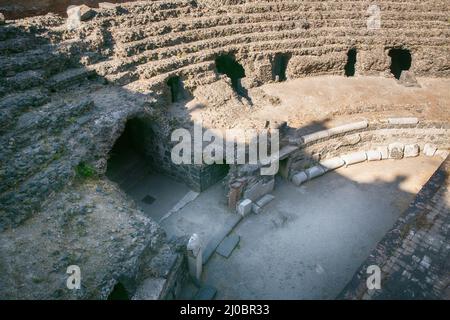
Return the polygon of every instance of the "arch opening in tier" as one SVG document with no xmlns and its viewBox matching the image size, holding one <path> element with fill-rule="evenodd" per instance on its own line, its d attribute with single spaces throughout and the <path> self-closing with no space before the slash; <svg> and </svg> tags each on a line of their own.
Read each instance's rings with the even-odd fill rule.
<svg viewBox="0 0 450 320">
<path fill-rule="evenodd" d="M 233 55 L 229 54 L 221 55 L 215 59 L 215 63 L 216 67 L 218 73 L 227 75 L 230 79 L 232 84 L 233 89 L 240 95 L 245 95 L 245 91 L 242 87 L 240 79 L 245 77 L 245 70 L 242 65 L 238 63 L 235 59 Z"/>
<path fill-rule="evenodd" d="M 400 78 L 402 71 L 408 70 L 411 68 L 412 60 L 411 54 L 409 50 L 405 49 L 391 49 L 388 54 L 391 59 L 390 71 L 394 76 L 396 79 L 400 79 Z"/>
<path fill-rule="evenodd" d="M 179 102 L 187 98 L 188 95 L 185 88 L 184 87 L 181 77 L 177 76 L 172 76 L 166 82 L 170 89 L 171 102 L 174 103 Z"/>
<path fill-rule="evenodd" d="M 273 80 L 278 81 L 283 81 L 287 80 L 286 72 L 290 58 L 291 58 L 291 54 L 285 53 L 277 53 L 274 58 L 272 66 L 272 74 Z"/>
<path fill-rule="evenodd" d="M 357 56 L 357 51 L 354 47 L 347 52 L 347 62 L 344 68 L 345 72 L 345 76 L 350 77 L 355 75 L 355 67 Z"/>
</svg>

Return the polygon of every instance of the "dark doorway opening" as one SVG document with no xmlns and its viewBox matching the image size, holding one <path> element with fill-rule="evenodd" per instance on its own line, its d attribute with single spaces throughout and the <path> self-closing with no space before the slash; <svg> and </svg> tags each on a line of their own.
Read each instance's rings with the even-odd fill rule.
<svg viewBox="0 0 450 320">
<path fill-rule="evenodd" d="M 241 87 L 240 79 L 245 77 L 245 71 L 243 67 L 238 63 L 232 55 L 228 54 L 219 56 L 215 60 L 216 68 L 218 73 L 225 74 L 231 79 L 232 87 L 238 94 L 243 95 L 245 94 L 245 90 Z"/>
<path fill-rule="evenodd" d="M 272 72 L 273 80 L 283 81 L 287 80 L 286 73 L 287 68 L 289 60 L 290 60 L 291 56 L 290 54 L 282 53 L 277 53 L 274 58 L 272 66 Z"/>
<path fill-rule="evenodd" d="M 391 73 L 395 76 L 396 79 L 399 79 L 402 71 L 405 70 L 409 70 L 411 66 L 412 60 L 411 54 L 409 50 L 405 49 L 391 49 L 388 54 L 391 58 L 391 62 L 390 69 Z"/>
<path fill-rule="evenodd" d="M 183 83 L 180 77 L 178 76 L 173 76 L 168 79 L 167 84 L 169 86 L 171 94 L 171 102 L 173 103 L 181 101 L 187 98 Z"/>
<path fill-rule="evenodd" d="M 129 294 L 125 288 L 122 283 L 118 282 L 114 287 L 112 291 L 109 295 L 107 299 L 110 300 L 130 300 Z"/>
<path fill-rule="evenodd" d="M 355 67 L 357 54 L 357 50 L 353 48 L 347 52 L 347 62 L 345 66 L 345 76 L 349 77 L 355 75 Z"/>
<path fill-rule="evenodd" d="M 146 144 L 151 144 L 147 141 L 152 137 L 152 132 L 150 128 L 146 126 L 144 121 L 137 118 L 126 121 L 125 128 L 121 136 L 116 141 L 110 153 L 110 157 L 108 160 L 106 175 L 109 179 L 119 184 L 125 190 L 128 188 L 130 183 L 147 171 L 147 166 L 144 157 L 146 156 L 145 147 Z"/>
</svg>

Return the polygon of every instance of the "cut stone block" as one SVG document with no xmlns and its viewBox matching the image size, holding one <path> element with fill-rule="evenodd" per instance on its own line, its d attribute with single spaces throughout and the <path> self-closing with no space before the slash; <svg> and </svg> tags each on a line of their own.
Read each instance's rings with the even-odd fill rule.
<svg viewBox="0 0 450 320">
<path fill-rule="evenodd" d="M 353 153 L 341 156 L 341 157 L 345 162 L 346 166 L 351 165 L 357 163 L 363 162 L 367 160 L 367 156 L 366 152 L 357 152 Z"/>
<path fill-rule="evenodd" d="M 237 210 L 240 215 L 244 217 L 245 216 L 251 212 L 252 206 L 252 201 L 249 199 L 243 199 L 238 205 L 238 206 Z"/>
<path fill-rule="evenodd" d="M 402 159 L 404 155 L 404 144 L 396 142 L 397 143 L 392 143 L 388 145 L 388 150 L 390 160 L 391 159 Z"/>
<path fill-rule="evenodd" d="M 132 298 L 132 300 L 158 300 L 162 298 L 163 293 L 165 285 L 167 280 L 162 278 L 146 278 L 142 283 L 137 289 L 135 294 Z"/>
<path fill-rule="evenodd" d="M 366 152 L 367 156 L 367 160 L 370 161 L 378 161 L 382 159 L 382 153 L 379 151 L 375 150 L 371 150 Z"/>
<path fill-rule="evenodd" d="M 273 200 L 275 198 L 274 196 L 270 194 L 267 194 L 261 198 L 257 201 L 256 200 L 256 205 L 260 206 L 258 207 L 263 207 Z"/>
<path fill-rule="evenodd" d="M 214 287 L 208 285 L 204 285 L 206 286 L 201 287 L 197 293 L 194 298 L 194 300 L 212 300 L 215 296 L 217 292 L 217 289 Z"/>
<path fill-rule="evenodd" d="M 246 190 L 244 192 L 243 198 L 248 199 L 252 200 L 250 201 L 255 201 L 260 198 L 264 195 L 271 192 L 274 188 L 275 181 L 276 180 L 272 179 L 270 181 L 266 182 L 262 181 L 262 180 L 257 182 L 257 183 Z"/>
<path fill-rule="evenodd" d="M 325 169 L 321 167 L 323 166 L 317 165 L 319 166 L 314 166 L 305 170 L 305 172 L 310 180 L 320 176 L 324 174 L 325 173 Z"/>
<path fill-rule="evenodd" d="M 384 160 L 389 158 L 389 156 L 388 147 L 386 146 L 380 146 L 375 149 L 381 153 L 381 159 Z"/>
<path fill-rule="evenodd" d="M 344 160 L 339 157 L 334 157 L 336 158 L 332 158 L 321 161 L 320 164 L 326 171 L 328 171 L 336 169 L 345 165 L 345 164 Z"/>
<path fill-rule="evenodd" d="M 308 177 L 304 171 L 303 171 L 294 175 L 291 180 L 294 184 L 294 185 L 299 186 L 303 183 L 307 181 L 308 179 Z"/>
<path fill-rule="evenodd" d="M 330 135 L 329 134 L 328 130 L 324 130 L 309 134 L 302 136 L 302 139 L 305 144 L 311 142 L 316 141 L 320 139 L 326 138 Z"/>
<path fill-rule="evenodd" d="M 260 214 L 262 211 L 264 206 L 266 205 L 275 198 L 273 195 L 267 194 L 257 201 L 252 205 L 252 211 L 256 214 Z"/>
<path fill-rule="evenodd" d="M 332 128 L 331 128 L 327 130 L 330 136 L 333 135 L 344 133 L 356 130 L 363 129 L 368 127 L 368 122 L 365 120 L 357 122 L 356 122 L 343 125 Z"/>
<path fill-rule="evenodd" d="M 216 250 L 217 253 L 222 256 L 228 258 L 231 254 L 234 249 L 238 244 L 241 238 L 237 235 L 230 235 L 223 240 Z"/>
<path fill-rule="evenodd" d="M 388 118 L 388 123 L 391 124 L 397 125 L 412 124 L 416 124 L 419 122 L 417 117 L 400 117 L 398 118 Z"/>
<path fill-rule="evenodd" d="M 409 145 L 405 145 L 404 150 L 404 156 L 405 158 L 410 157 L 416 157 L 418 156 L 420 152 L 420 148 L 418 144 L 407 144 Z"/>
<path fill-rule="evenodd" d="M 428 144 L 425 144 L 423 151 L 426 156 L 430 156 L 430 157 L 434 156 L 437 150 L 437 147 L 435 145 L 427 143 Z"/>
</svg>

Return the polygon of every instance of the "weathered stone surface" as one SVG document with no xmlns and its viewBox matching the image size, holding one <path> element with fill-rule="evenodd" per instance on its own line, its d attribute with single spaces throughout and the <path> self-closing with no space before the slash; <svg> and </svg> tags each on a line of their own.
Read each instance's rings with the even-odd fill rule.
<svg viewBox="0 0 450 320">
<path fill-rule="evenodd" d="M 306 175 L 307 175 L 309 180 L 313 179 L 320 176 L 324 174 L 325 172 L 324 168 L 322 168 L 319 164 L 318 166 L 314 166 L 305 170 Z"/>
<path fill-rule="evenodd" d="M 363 152 L 357 152 L 345 155 L 342 155 L 341 157 L 344 161 L 346 165 L 346 166 L 358 163 L 363 162 L 367 160 L 367 156 L 366 152 L 362 151 Z"/>
<path fill-rule="evenodd" d="M 336 158 L 332 158 L 321 161 L 320 164 L 326 171 L 334 170 L 341 167 L 345 165 L 345 161 L 339 157 L 334 157 Z"/>
<path fill-rule="evenodd" d="M 240 240 L 240 239 L 239 235 L 231 235 L 227 237 L 220 243 L 220 244 L 216 250 L 217 253 L 222 256 L 228 258 L 231 254 L 232 252 L 238 244 Z"/>
<path fill-rule="evenodd" d="M 389 118 L 388 121 L 390 124 L 405 125 L 411 125 L 416 124 L 419 122 L 418 118 L 414 117 L 400 117 L 396 118 Z"/>
<path fill-rule="evenodd" d="M 434 156 L 437 150 L 437 147 L 433 144 L 428 143 L 424 145 L 424 147 L 423 151 L 424 155 L 429 156 Z"/>
<path fill-rule="evenodd" d="M 389 153 L 388 146 L 380 146 L 375 149 L 381 153 L 381 159 L 384 160 L 389 158 Z"/>
<path fill-rule="evenodd" d="M 399 81 L 400 84 L 407 87 L 420 87 L 420 85 L 417 80 L 413 72 L 408 70 L 403 70 L 401 73 Z"/>
<path fill-rule="evenodd" d="M 402 159 L 404 155 L 404 144 L 396 142 L 397 143 L 392 143 L 388 145 L 389 158 L 394 159 Z"/>
<path fill-rule="evenodd" d="M 262 213 L 264 206 L 265 206 L 269 203 L 275 198 L 274 196 L 270 194 L 266 194 L 266 195 L 256 201 L 252 206 L 252 210 L 255 214 L 259 214 Z"/>
<path fill-rule="evenodd" d="M 334 127 L 327 130 L 328 131 L 330 136 L 349 132 L 361 129 L 367 128 L 368 124 L 368 121 L 364 120 L 347 124 L 339 126 Z"/>
<path fill-rule="evenodd" d="M 5 18 L 3 14 L 1 12 L 0 15 L 0 25 L 6 24 L 5 23 Z"/>
<path fill-rule="evenodd" d="M 418 156 L 420 152 L 420 148 L 418 144 L 406 144 L 404 148 L 404 156 L 405 158 L 410 157 L 416 157 Z"/>
<path fill-rule="evenodd" d="M 272 179 L 266 182 L 262 180 L 258 181 L 256 184 L 245 191 L 243 196 L 245 199 L 249 199 L 253 201 L 255 201 L 260 198 L 266 194 L 271 192 L 274 189 L 275 181 L 276 180 Z"/>
<path fill-rule="evenodd" d="M 252 201 L 249 199 L 243 199 L 238 205 L 237 210 L 238 214 L 242 215 L 244 217 L 250 213 L 252 208 Z"/>
<path fill-rule="evenodd" d="M 142 283 L 137 289 L 135 294 L 132 298 L 132 300 L 157 300 L 161 299 L 163 294 L 166 283 L 166 279 L 162 278 L 146 278 Z"/>
<path fill-rule="evenodd" d="M 367 160 L 370 161 L 377 161 L 382 160 L 382 153 L 379 151 L 375 150 L 371 150 L 366 152 L 367 156 Z"/>
<path fill-rule="evenodd" d="M 306 173 L 303 171 L 298 173 L 293 176 L 291 181 L 297 186 L 299 186 L 303 183 L 307 181 L 308 181 L 308 177 Z"/>
</svg>

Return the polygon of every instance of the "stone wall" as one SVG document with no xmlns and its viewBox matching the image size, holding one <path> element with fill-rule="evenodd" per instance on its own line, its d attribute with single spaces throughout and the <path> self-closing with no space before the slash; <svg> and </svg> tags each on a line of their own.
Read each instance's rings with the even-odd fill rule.
<svg viewBox="0 0 450 320">
<path fill-rule="evenodd" d="M 448 235 L 450 195 L 449 188 L 450 158 L 447 158 L 429 180 L 422 188 L 408 208 L 371 253 L 367 259 L 358 269 L 354 276 L 337 298 L 344 299 L 398 299 L 408 300 L 439 299 L 448 300 L 450 296 L 448 285 L 450 280 L 448 272 L 449 262 L 449 239 Z M 379 266 L 381 273 L 381 288 L 368 290 L 366 283 L 368 275 L 367 268 L 372 265 Z"/>
<path fill-rule="evenodd" d="M 364 156 L 359 162 L 368 160 L 366 152 L 384 149 L 388 153 L 390 145 L 401 144 L 401 155 L 397 156 L 402 159 L 405 145 L 417 146 L 413 156 L 425 151 L 427 143 L 438 150 L 443 150 L 438 154 L 447 155 L 450 149 L 450 125 L 445 122 L 420 121 L 416 118 L 389 118 L 371 122 L 364 120 L 302 135 L 302 129 L 297 130 L 282 138 L 282 143 L 278 158 L 279 162 L 279 174 L 290 181 L 298 172 L 305 172 L 305 180 L 310 179 L 308 169 L 317 167 L 323 175 L 328 169 L 321 167 L 327 160 L 341 158 L 341 166 L 346 164 L 346 158 L 359 152 L 363 152 Z M 273 176 L 260 176 L 260 165 L 242 165 L 232 167 L 228 176 L 228 189 L 229 207 L 234 209 L 240 199 L 250 199 L 254 201 L 273 190 Z M 392 158 L 390 154 L 384 154 L 381 150 L 378 160 Z M 254 194 L 258 196 L 249 196 Z"/>
</svg>

